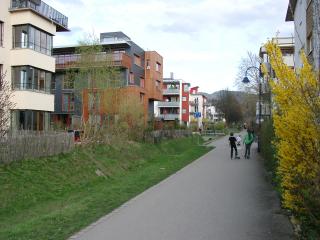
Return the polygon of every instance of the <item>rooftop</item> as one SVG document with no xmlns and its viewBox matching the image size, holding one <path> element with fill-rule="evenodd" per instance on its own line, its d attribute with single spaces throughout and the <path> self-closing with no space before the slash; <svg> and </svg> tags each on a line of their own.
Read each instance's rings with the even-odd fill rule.
<svg viewBox="0 0 320 240">
<path fill-rule="evenodd" d="M 65 31 L 69 31 L 68 26 L 68 18 L 64 15 L 55 9 L 40 0 L 23 0 L 25 1 L 17 0 L 11 0 L 11 5 L 9 11 L 13 12 L 14 11 L 19 11 L 30 10 L 56 24 L 57 28 L 56 26 L 58 32 Z"/>
</svg>

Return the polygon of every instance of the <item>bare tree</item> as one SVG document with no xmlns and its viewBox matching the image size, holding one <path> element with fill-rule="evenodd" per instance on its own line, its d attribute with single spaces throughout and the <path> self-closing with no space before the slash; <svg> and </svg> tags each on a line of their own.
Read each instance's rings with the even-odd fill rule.
<svg viewBox="0 0 320 240">
<path fill-rule="evenodd" d="M 251 52 L 247 52 L 247 56 L 242 58 L 238 68 L 238 72 L 235 81 L 235 85 L 239 90 L 252 93 L 258 93 L 259 91 L 259 83 L 260 73 L 258 69 L 259 69 L 261 62 L 261 58 L 255 54 Z M 242 81 L 245 76 L 247 71 L 247 77 L 249 78 L 250 82 L 246 84 L 245 85 Z"/>
<path fill-rule="evenodd" d="M 12 101 L 12 99 L 13 93 L 11 89 L 10 84 L 6 79 L 6 73 L 4 73 L 0 75 L 0 141 L 4 138 L 9 128 L 10 120 L 10 109 L 14 108 L 15 104 Z"/>
</svg>

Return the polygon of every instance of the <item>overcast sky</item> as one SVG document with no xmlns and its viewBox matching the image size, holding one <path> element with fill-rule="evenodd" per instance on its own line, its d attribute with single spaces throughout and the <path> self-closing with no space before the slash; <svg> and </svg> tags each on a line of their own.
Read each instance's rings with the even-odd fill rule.
<svg viewBox="0 0 320 240">
<path fill-rule="evenodd" d="M 69 27 L 72 31 L 68 33 L 58 33 L 54 40 L 54 45 L 59 46 L 75 44 L 89 32 L 94 32 L 98 35 L 102 32 L 122 31 L 140 46 L 146 50 L 155 50 L 164 57 L 164 77 L 169 76 L 169 72 L 174 72 L 176 78 L 180 78 L 190 83 L 194 86 L 199 86 L 200 90 L 209 93 L 226 88 L 234 89 L 234 83 L 241 58 L 246 56 L 247 51 L 258 53 L 260 46 L 269 38 L 275 37 L 278 31 L 280 36 L 293 36 L 293 27 L 291 23 L 285 23 L 285 17 L 289 0 L 148 0 L 46 0 L 44 1 L 69 17 Z"/>
</svg>

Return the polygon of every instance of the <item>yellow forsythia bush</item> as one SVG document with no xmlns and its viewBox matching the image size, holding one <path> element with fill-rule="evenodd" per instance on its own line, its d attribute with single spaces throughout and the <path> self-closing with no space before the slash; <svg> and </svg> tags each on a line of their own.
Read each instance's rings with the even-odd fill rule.
<svg viewBox="0 0 320 240">
<path fill-rule="evenodd" d="M 277 77 L 274 81 L 270 81 L 273 97 L 274 106 L 273 115 L 275 134 L 277 139 L 275 143 L 279 162 L 277 173 L 280 177 L 283 191 L 283 203 L 285 207 L 292 210 L 296 213 L 311 216 L 313 220 L 319 224 L 320 204 L 320 85 L 317 77 L 304 54 L 300 55 L 303 62 L 303 67 L 295 71 L 283 63 L 283 59 L 280 49 L 274 44 L 270 42 L 265 46 L 270 57 L 270 61 Z"/>
</svg>

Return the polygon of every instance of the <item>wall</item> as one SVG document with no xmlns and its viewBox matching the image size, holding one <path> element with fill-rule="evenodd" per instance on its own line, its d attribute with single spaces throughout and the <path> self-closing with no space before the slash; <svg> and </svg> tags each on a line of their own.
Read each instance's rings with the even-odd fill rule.
<svg viewBox="0 0 320 240">
<path fill-rule="evenodd" d="M 300 59 L 300 51 L 305 49 L 306 47 L 306 40 L 307 42 L 306 36 L 307 32 L 306 21 L 306 17 L 307 1 L 305 0 L 298 0 L 296 6 L 294 17 L 295 31 L 295 52 L 294 56 L 295 62 L 295 67 L 297 68 L 301 68 L 302 64 L 301 60 Z"/>
</svg>

